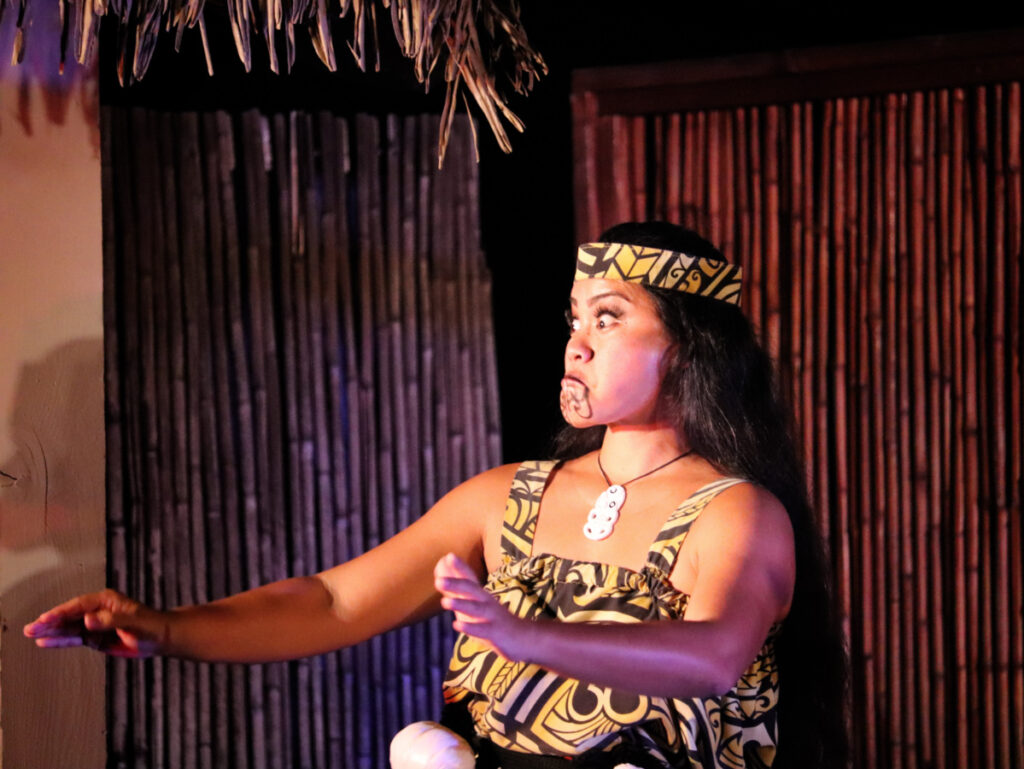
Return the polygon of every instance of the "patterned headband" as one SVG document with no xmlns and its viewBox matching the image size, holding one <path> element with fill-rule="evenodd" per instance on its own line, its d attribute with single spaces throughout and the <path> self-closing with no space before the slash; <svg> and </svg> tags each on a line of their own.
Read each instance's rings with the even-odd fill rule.
<svg viewBox="0 0 1024 769">
<path fill-rule="evenodd" d="M 743 268 L 720 260 L 690 256 L 685 253 L 627 244 L 594 242 L 581 245 L 578 251 L 575 280 L 593 278 L 619 280 L 675 290 L 715 299 L 739 306 Z"/>
</svg>

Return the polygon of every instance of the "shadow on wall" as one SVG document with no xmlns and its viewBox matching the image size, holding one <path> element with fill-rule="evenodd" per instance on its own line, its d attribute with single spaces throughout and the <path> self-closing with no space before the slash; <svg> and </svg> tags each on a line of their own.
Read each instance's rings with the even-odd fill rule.
<svg viewBox="0 0 1024 769">
<path fill-rule="evenodd" d="M 83 591 L 102 588 L 105 580 L 105 500 L 103 348 L 101 339 L 82 339 L 63 344 L 36 362 L 23 366 L 7 424 L 15 455 L 0 458 L 0 604 L 2 628 L 0 679 L 0 727 L 3 733 L 3 766 L 21 769 L 105 766 L 105 756 L 103 692 L 104 662 L 101 656 L 85 649 L 42 651 L 20 633 L 23 625 L 50 606 Z"/>
</svg>

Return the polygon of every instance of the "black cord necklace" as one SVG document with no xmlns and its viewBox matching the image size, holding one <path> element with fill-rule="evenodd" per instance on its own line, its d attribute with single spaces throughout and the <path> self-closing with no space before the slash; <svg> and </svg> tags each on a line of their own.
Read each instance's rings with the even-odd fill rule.
<svg viewBox="0 0 1024 769">
<path fill-rule="evenodd" d="M 693 448 L 652 469 L 621 484 L 613 484 L 602 465 L 599 451 L 597 459 L 599 469 L 608 487 L 599 495 L 587 517 L 587 521 L 583 526 L 583 533 L 589 539 L 596 541 L 602 540 L 610 536 L 619 517 L 619 513 L 626 500 L 626 486 L 653 474 L 692 453 Z"/>
</svg>

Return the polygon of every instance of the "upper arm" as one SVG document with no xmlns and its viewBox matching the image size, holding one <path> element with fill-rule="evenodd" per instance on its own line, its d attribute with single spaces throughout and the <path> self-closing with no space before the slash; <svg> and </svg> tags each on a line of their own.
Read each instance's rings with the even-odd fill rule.
<svg viewBox="0 0 1024 769">
<path fill-rule="evenodd" d="M 786 510 L 774 496 L 762 488 L 744 483 L 722 492 L 695 521 L 685 544 L 696 575 L 687 605 L 685 620 L 713 623 L 721 629 L 722 650 L 732 670 L 742 672 L 757 655 L 772 625 L 787 614 L 792 597 L 795 574 L 795 559 L 792 527 Z"/>
<path fill-rule="evenodd" d="M 368 552 L 316 575 L 330 593 L 333 613 L 339 618 L 339 646 L 358 642 L 377 634 L 429 616 L 440 609 L 440 597 L 433 585 L 433 570 L 438 559 L 452 551 L 482 576 L 485 572 L 483 552 L 485 542 L 500 521 L 516 465 L 505 465 L 482 473 L 463 483 L 448 493 L 415 522 Z"/>
</svg>

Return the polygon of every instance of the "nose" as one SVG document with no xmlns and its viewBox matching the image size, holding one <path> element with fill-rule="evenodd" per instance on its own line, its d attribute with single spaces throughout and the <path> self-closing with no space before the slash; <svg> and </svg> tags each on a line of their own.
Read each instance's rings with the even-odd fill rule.
<svg viewBox="0 0 1024 769">
<path fill-rule="evenodd" d="M 593 356 L 593 351 L 583 330 L 577 330 L 569 339 L 566 346 L 565 357 L 566 363 L 573 362 L 573 363 L 588 362 Z"/>
</svg>

